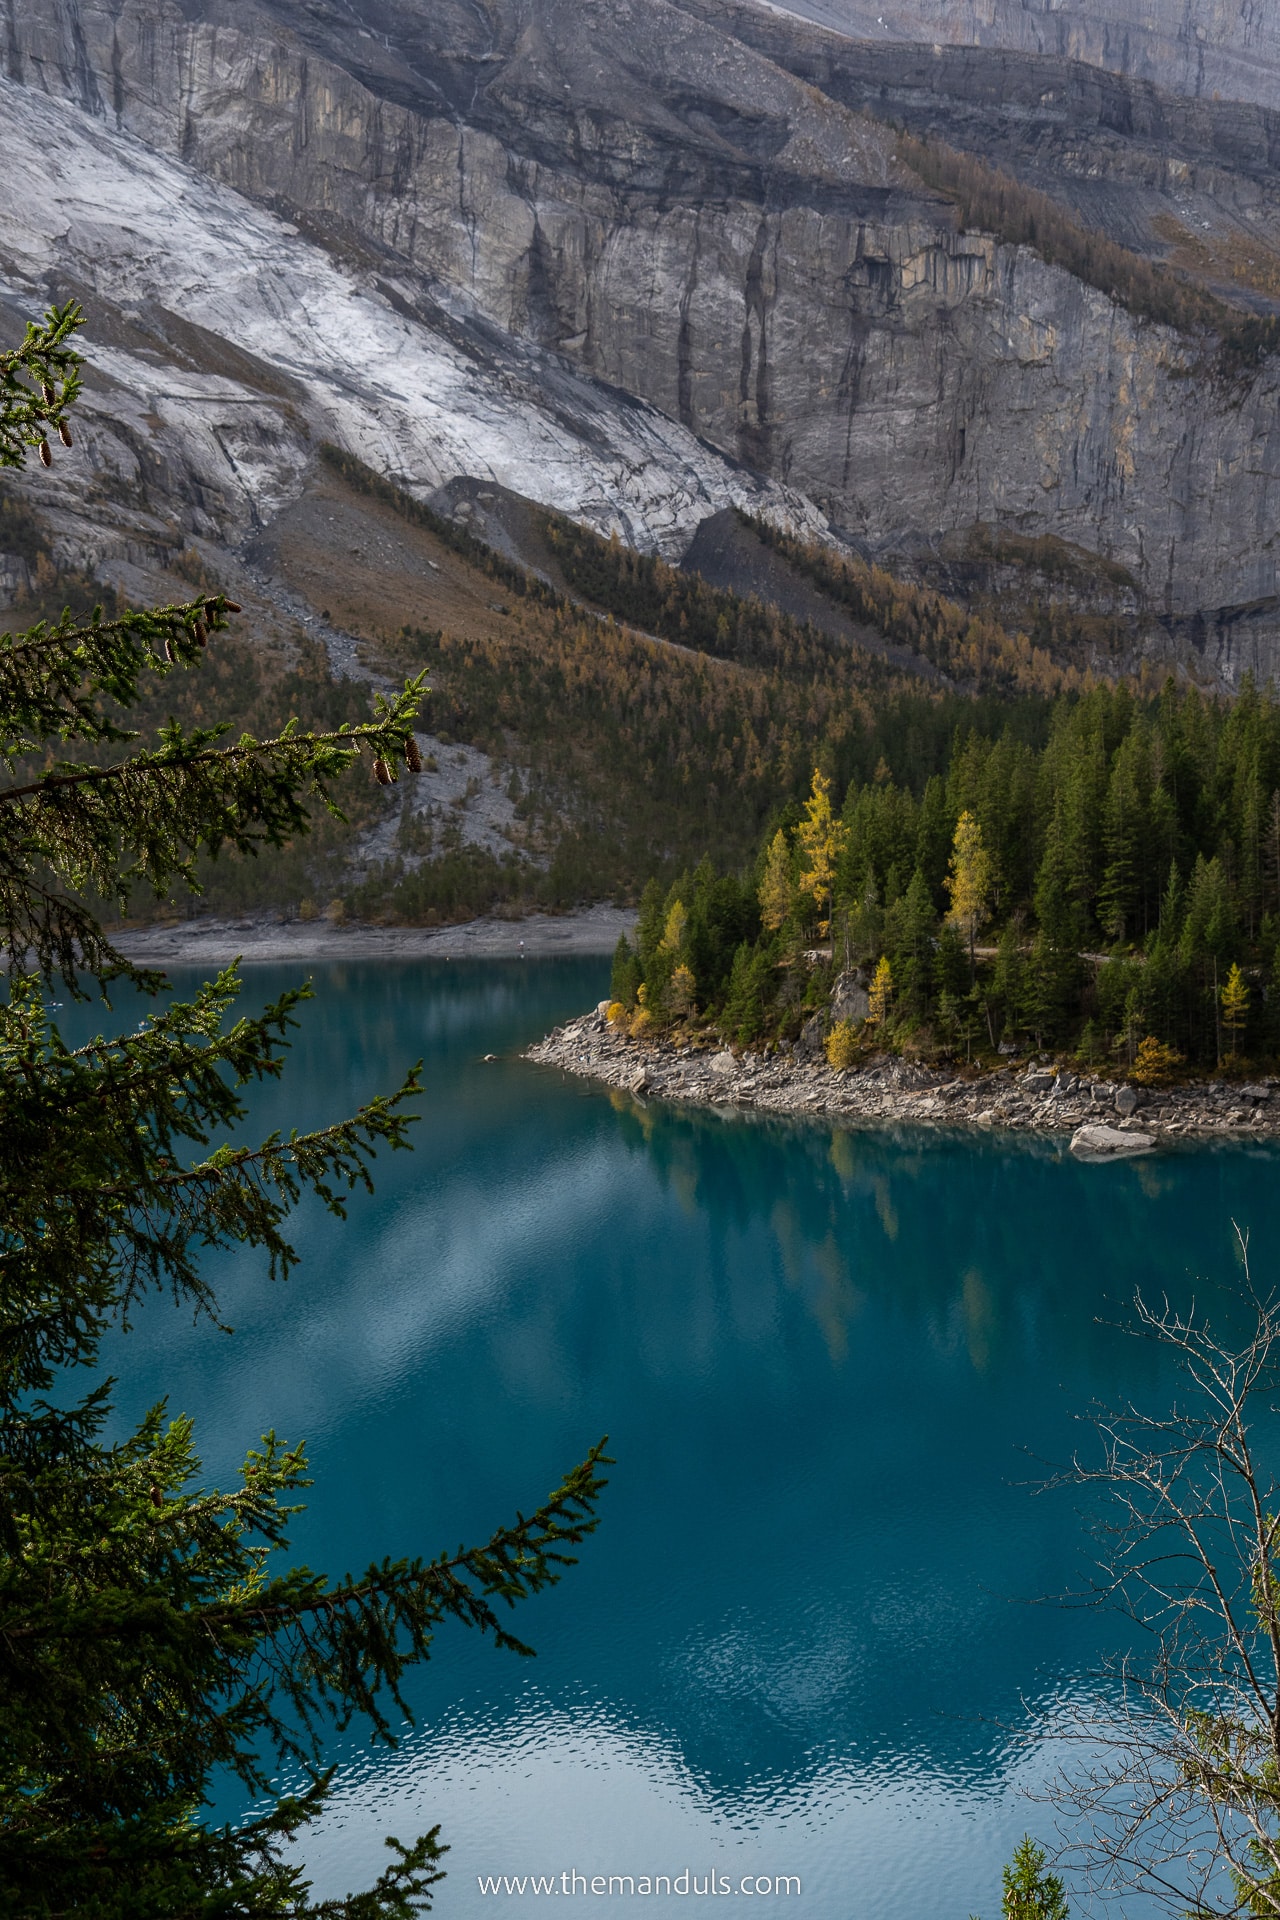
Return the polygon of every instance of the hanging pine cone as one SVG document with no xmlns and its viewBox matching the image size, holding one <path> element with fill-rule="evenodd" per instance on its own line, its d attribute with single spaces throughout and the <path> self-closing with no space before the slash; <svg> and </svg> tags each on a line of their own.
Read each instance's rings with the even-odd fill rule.
<svg viewBox="0 0 1280 1920">
<path fill-rule="evenodd" d="M 163 1497 L 160 1490 L 157 1485 L 151 1484 L 149 1491 L 151 1501 L 154 1507 L 159 1508 L 163 1506 Z"/>
<path fill-rule="evenodd" d="M 163 657 L 168 664 L 174 664 L 176 657 L 171 636 L 166 636 L 163 642 Z"/>
<path fill-rule="evenodd" d="M 204 647 L 208 639 L 208 630 L 203 619 L 197 618 L 195 622 L 193 631 L 196 642 L 200 647 Z"/>
<path fill-rule="evenodd" d="M 219 603 L 212 599 L 205 604 L 205 616 L 211 627 L 216 623 L 219 617 Z"/>
<path fill-rule="evenodd" d="M 58 423 L 58 430 L 59 436 L 64 447 L 69 448 L 73 445 L 72 435 L 69 427 L 64 420 Z"/>
<path fill-rule="evenodd" d="M 223 605 L 224 612 L 232 614 L 238 614 L 243 610 L 239 604 L 229 600 L 224 600 Z"/>
<path fill-rule="evenodd" d="M 392 769 L 384 758 L 380 755 L 374 758 L 373 767 L 373 775 L 378 784 L 384 786 L 391 784 L 396 777 Z"/>
<path fill-rule="evenodd" d="M 411 734 L 406 737 L 404 752 L 407 769 L 412 773 L 417 774 L 421 772 L 423 764 L 422 759 L 415 736 Z"/>
<path fill-rule="evenodd" d="M 52 463 L 52 454 L 47 440 L 42 440 L 39 444 L 39 456 L 43 464 L 47 467 L 51 467 Z"/>
</svg>

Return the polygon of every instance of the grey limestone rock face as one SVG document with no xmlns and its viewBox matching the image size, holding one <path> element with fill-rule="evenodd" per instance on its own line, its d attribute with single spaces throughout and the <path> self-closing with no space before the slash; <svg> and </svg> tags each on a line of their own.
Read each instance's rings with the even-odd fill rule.
<svg viewBox="0 0 1280 1920">
<path fill-rule="evenodd" d="M 870 1012 L 870 1001 L 868 989 L 855 972 L 842 972 L 838 977 L 832 990 L 831 1001 L 832 1016 L 836 1020 L 858 1023 L 866 1019 Z"/>
<path fill-rule="evenodd" d="M 1152 81 L 1172 92 L 1280 104 L 1280 12 L 1265 0 L 1225 5 L 1218 0 L 789 0 L 789 9 L 835 31 L 869 37 L 1009 49 L 1055 55 Z"/>
<path fill-rule="evenodd" d="M 643 399 L 731 458 L 800 490 L 867 549 L 892 552 L 917 534 L 959 536 L 981 523 L 1063 540 L 1127 568 L 1143 596 L 1229 682 L 1247 665 L 1265 675 L 1280 658 L 1280 375 L 1270 366 L 1227 385 L 1200 372 L 1189 344 L 1023 250 L 968 232 L 894 160 L 892 132 L 758 49 L 733 28 L 747 13 L 719 0 L 541 0 L 472 11 L 460 1 L 362 0 L 346 9 L 253 0 L 10 0 L 4 66 L 12 82 L 59 96 L 260 202 L 291 212 L 305 233 L 389 273 L 407 262 L 448 312 L 557 356 L 564 367 Z M 977 18 L 992 8 L 906 0 L 887 18 L 900 32 L 941 37 L 944 14 Z M 1265 63 L 1277 33 L 1261 29 L 1240 41 L 1241 59 Z M 1249 190 L 1269 207 L 1265 168 Z"/>
</svg>

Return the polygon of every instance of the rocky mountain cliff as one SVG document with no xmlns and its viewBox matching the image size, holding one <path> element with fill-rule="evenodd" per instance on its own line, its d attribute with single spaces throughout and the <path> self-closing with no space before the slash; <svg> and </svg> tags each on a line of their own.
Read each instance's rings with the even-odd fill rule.
<svg viewBox="0 0 1280 1920">
<path fill-rule="evenodd" d="M 967 45 L 1045 54 L 1153 82 L 1171 92 L 1280 106 L 1280 16 L 1269 0 L 789 0 L 786 11 L 842 33 L 870 39 Z"/>
<path fill-rule="evenodd" d="M 1280 367 L 1221 375 L 1198 343 L 1135 315 L 1030 250 L 959 230 L 953 210 L 899 162 L 890 120 L 928 124 L 1055 189 L 1082 213 L 1146 252 L 1180 246 L 1211 279 L 1245 242 L 1280 272 L 1279 124 L 1263 106 L 1177 109 L 1143 74 L 1183 83 L 1153 48 L 1108 63 L 1140 78 L 1111 77 L 1059 57 L 1094 45 L 1057 40 L 1035 55 L 860 44 L 733 0 L 353 0 L 7 0 L 5 152 L 29 155 L 28 186 L 9 203 L 0 237 L 13 288 L 80 287 L 108 303 L 119 342 L 99 357 L 103 374 L 143 397 L 136 370 L 150 352 L 166 365 L 164 406 L 137 405 L 130 460 L 145 466 L 148 434 L 217 448 L 187 485 L 180 512 L 193 516 L 213 492 L 258 487 L 261 516 L 307 454 L 288 417 L 323 411 L 328 434 L 420 491 L 472 470 L 674 552 L 703 515 L 747 495 L 878 555 L 917 566 L 987 530 L 1058 541 L 1124 571 L 1169 638 L 1229 681 L 1247 664 L 1270 672 L 1280 651 Z M 183 335 L 189 367 L 175 375 L 176 331 L 157 312 L 252 357 L 254 406 L 207 385 L 232 373 Z M 1277 32 L 1245 8 L 1237 45 L 1260 75 Z M 929 5 L 903 6 L 898 30 L 933 35 Z M 1268 306 L 1267 276 L 1255 268 L 1247 297 Z M 1173 41 L 1196 13 L 1167 5 Z M 175 243 L 173 208 L 199 214 Z"/>
</svg>

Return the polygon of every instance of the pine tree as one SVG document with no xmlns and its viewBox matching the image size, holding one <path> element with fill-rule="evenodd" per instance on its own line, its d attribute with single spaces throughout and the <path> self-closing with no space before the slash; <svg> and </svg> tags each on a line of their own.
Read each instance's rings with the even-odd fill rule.
<svg viewBox="0 0 1280 1920">
<path fill-rule="evenodd" d="M 634 1003 L 636 991 L 641 981 L 640 963 L 624 932 L 619 938 L 613 957 L 611 972 L 611 997 L 614 1001 L 628 1007 Z"/>
<path fill-rule="evenodd" d="M 50 1020 L 54 977 L 82 998 L 123 978 L 154 999 L 166 984 L 115 949 L 85 895 L 125 908 L 136 891 L 190 883 L 201 851 L 249 855 L 306 831 L 312 807 L 333 808 L 336 779 L 363 757 L 381 784 L 420 764 L 412 730 L 422 685 L 378 702 L 372 722 L 261 740 L 169 724 L 145 747 L 112 717 L 135 706 L 150 679 L 198 668 L 206 642 L 239 611 L 223 593 L 80 623 L 70 617 L 0 641 L 0 736 L 9 784 L 0 788 L 0 940 L 9 955 L 8 999 L 0 1006 L 0 1744 L 0 1911 L 13 1920 L 169 1920 L 221 1916 L 404 1916 L 427 1907 L 443 1849 L 435 1828 L 396 1855 L 369 1892 L 316 1905 L 284 1846 L 323 1807 L 332 1776 L 322 1763 L 325 1728 L 360 1715 L 387 1745 L 405 1716 L 404 1673 L 428 1656 L 436 1624 L 452 1617 L 519 1651 L 505 1609 L 555 1581 L 594 1522 L 602 1456 L 597 1448 L 540 1507 L 472 1550 L 383 1561 L 338 1582 L 279 1561 L 307 1474 L 304 1453 L 267 1434 L 227 1490 L 203 1490 L 192 1425 L 154 1408 L 131 1434 L 108 1440 L 111 1381 L 76 1387 L 110 1329 L 144 1293 L 162 1291 L 213 1320 L 218 1308 L 199 1264 L 203 1247 L 240 1243 L 282 1276 L 295 1264 L 284 1223 L 305 1190 L 341 1217 L 348 1189 L 368 1185 L 375 1152 L 406 1147 L 418 1074 L 336 1126 L 244 1146 L 225 1142 L 244 1114 L 244 1088 L 275 1076 L 305 991 L 289 991 L 257 1017 L 231 1019 L 239 982 L 229 969 L 184 1002 L 160 1001 L 136 1031 L 71 1050 Z M 77 308 L 56 309 L 0 362 L 0 464 L 71 439 Z M 235 1778 L 259 1809 L 240 1827 L 210 1826 L 205 1811 L 213 1778 Z M 272 1784 L 281 1767 L 301 1778 L 293 1795 Z"/>
<path fill-rule="evenodd" d="M 927 1006 L 937 922 L 928 886 L 921 869 L 917 867 L 906 892 L 886 916 L 886 935 L 901 1003 L 923 1013 Z"/>
<path fill-rule="evenodd" d="M 1002 1877 L 1002 1920 L 1070 1920 L 1061 1877 L 1045 1872 L 1047 1857 L 1044 1850 L 1035 1844 L 1027 1834 L 1014 1851 L 1012 1862 L 1004 1867 Z"/>
<path fill-rule="evenodd" d="M 1001 936 L 992 981 L 993 991 L 1003 1014 L 1006 1032 L 1011 1037 L 1018 1024 L 1023 1003 L 1025 966 L 1021 949 L 1021 928 L 1016 920 L 1011 920 Z"/>
<path fill-rule="evenodd" d="M 1102 826 L 1104 869 L 1098 900 L 1099 919 L 1108 936 L 1118 943 L 1146 931 L 1148 900 L 1148 849 L 1150 841 L 1150 763 L 1144 729 L 1134 726 L 1117 751 L 1104 803 Z"/>
</svg>

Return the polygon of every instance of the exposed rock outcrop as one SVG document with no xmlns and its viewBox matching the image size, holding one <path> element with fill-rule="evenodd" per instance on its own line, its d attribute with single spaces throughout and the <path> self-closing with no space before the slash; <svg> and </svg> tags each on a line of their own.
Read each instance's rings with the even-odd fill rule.
<svg viewBox="0 0 1280 1920">
<path fill-rule="evenodd" d="M 91 315 L 84 339 L 89 375 L 75 451 L 21 482 L 56 530 L 58 558 L 119 573 L 120 563 L 179 549 L 192 537 L 230 546 L 256 534 L 297 497 L 319 440 L 333 440 L 425 494 L 460 474 L 501 475 L 521 490 L 645 548 L 681 552 L 702 518 L 735 502 L 819 531 L 823 518 L 794 492 L 739 469 L 657 410 L 572 372 L 562 361 L 433 304 L 405 263 L 340 260 L 276 214 L 70 103 L 0 79 L 0 131 L 8 188 L 0 204 L 0 304 L 13 331 L 49 297 L 79 296 Z"/>
<path fill-rule="evenodd" d="M 1280 378 L 1272 366 L 1228 386 L 1201 369 L 1186 343 L 1024 251 L 955 230 L 951 210 L 920 190 L 894 161 L 892 133 L 840 99 L 839 59 L 823 41 L 829 92 L 734 32 L 742 10 L 710 1 L 503 0 L 482 13 L 450 0 L 428 9 L 400 0 L 298 9 L 278 0 L 208 0 L 200 7 L 159 0 L 11 0 L 5 63 L 16 82 L 52 92 L 302 223 L 307 232 L 391 278 L 401 305 L 432 297 L 478 340 L 485 325 L 545 356 L 523 375 L 555 399 L 556 366 L 640 397 L 726 455 L 798 488 L 865 545 L 882 551 L 982 523 L 1059 538 L 1122 563 L 1183 646 L 1230 680 L 1246 665 L 1270 672 L 1280 644 Z M 672 458 L 658 433 L 638 455 L 607 445 L 612 460 Z M 1250 191 L 1273 219 L 1274 183 L 1250 175 Z M 371 449 L 405 469 L 402 448 Z M 495 477 L 530 492 L 528 480 L 497 470 Z M 656 537 L 636 514 L 635 537 Z"/>
</svg>

